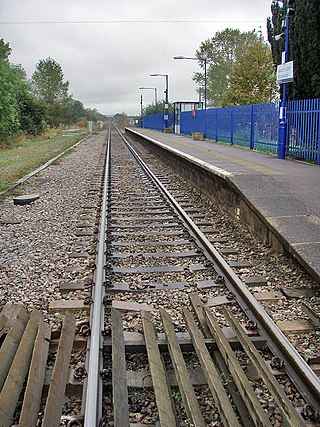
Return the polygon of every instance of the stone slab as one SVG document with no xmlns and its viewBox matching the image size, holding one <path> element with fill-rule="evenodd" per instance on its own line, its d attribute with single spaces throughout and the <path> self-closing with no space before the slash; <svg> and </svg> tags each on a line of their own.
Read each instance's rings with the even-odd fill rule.
<svg viewBox="0 0 320 427">
<path fill-rule="evenodd" d="M 184 268 L 181 266 L 157 266 L 155 267 L 131 267 L 133 268 L 127 267 L 113 267 L 113 272 L 116 273 L 129 274 L 150 273 L 171 272 L 183 272 Z"/>
<path fill-rule="evenodd" d="M 244 277 L 240 279 L 247 285 L 251 287 L 258 286 L 262 286 L 267 284 L 267 279 L 263 276 L 251 276 L 247 277 Z"/>
<path fill-rule="evenodd" d="M 119 310 L 127 311 L 131 311 L 138 312 L 142 310 L 149 311 L 153 311 L 154 307 L 145 303 L 128 302 L 124 301 L 113 300 L 112 303 L 112 307 Z"/>
<path fill-rule="evenodd" d="M 229 179 L 240 188 L 243 194 L 247 197 L 272 197 L 276 195 L 278 196 L 282 196 L 287 193 L 284 188 L 276 182 L 272 176 L 266 175 L 252 175 L 245 174 L 241 175 L 232 175 Z"/>
<path fill-rule="evenodd" d="M 21 223 L 21 221 L 20 220 L 10 219 L 0 219 L 0 225 L 16 225 Z"/>
<path fill-rule="evenodd" d="M 241 268 L 252 267 L 252 263 L 248 261 L 230 261 L 228 262 L 231 268 Z"/>
<path fill-rule="evenodd" d="M 219 297 L 209 298 L 206 304 L 203 305 L 206 307 L 215 307 L 223 305 L 223 306 L 234 303 L 235 302 L 232 298 L 231 300 L 227 298 L 224 296 L 217 296 Z"/>
<path fill-rule="evenodd" d="M 65 283 L 61 283 L 60 286 L 60 292 L 69 292 L 79 290 L 84 290 L 84 283 L 78 282 L 67 282 Z"/>
<path fill-rule="evenodd" d="M 52 313 L 57 313 L 55 312 L 64 313 L 76 313 L 81 310 L 82 311 L 89 312 L 90 308 L 90 305 L 85 305 L 83 300 L 80 300 L 77 299 L 73 300 L 59 300 L 50 302 L 49 307 L 49 312 Z"/>
<path fill-rule="evenodd" d="M 280 300 L 284 300 L 286 299 L 284 295 L 279 291 L 272 291 L 268 292 L 257 292 L 253 293 L 254 296 L 258 301 L 263 302 L 279 302 Z"/>
<path fill-rule="evenodd" d="M 295 197 L 291 195 L 282 195 L 280 198 L 279 195 L 272 195 L 274 196 L 262 197 L 255 197 L 251 199 L 257 209 L 261 211 L 266 217 L 277 217 L 300 216 L 311 215 L 312 213 L 300 200 Z"/>
<path fill-rule="evenodd" d="M 13 203 L 16 205 L 26 205 L 31 203 L 35 201 L 40 198 L 40 195 L 38 194 L 28 194 L 19 196 L 13 198 Z"/>
<path fill-rule="evenodd" d="M 297 256 L 308 260 L 308 262 L 309 266 L 315 270 L 320 272 L 320 234 L 318 237 L 319 241 L 318 242 L 296 243 L 292 244 L 292 248 L 295 252 Z"/>
<path fill-rule="evenodd" d="M 277 321 L 276 324 L 282 332 L 286 335 L 291 335 L 304 333 L 308 333 L 313 331 L 316 329 L 315 327 L 310 321 L 306 320 L 294 320 L 292 321 Z"/>
<path fill-rule="evenodd" d="M 310 298 L 316 295 L 319 291 L 319 289 L 315 288 L 296 287 L 298 288 L 281 288 L 281 292 L 288 298 Z"/>
<path fill-rule="evenodd" d="M 75 253 L 71 253 L 67 256 L 70 258 L 85 258 L 89 257 L 89 254 L 86 252 L 73 252 Z"/>
<path fill-rule="evenodd" d="M 303 216 L 281 217 L 273 217 L 268 219 L 270 223 L 280 234 L 285 235 L 287 239 L 290 244 L 313 243 L 320 243 L 320 218 L 314 215 L 315 216 Z"/>
<path fill-rule="evenodd" d="M 96 233 L 92 231 L 77 231 L 73 234 L 76 234 L 74 235 L 80 237 L 85 236 L 92 236 Z"/>
</svg>

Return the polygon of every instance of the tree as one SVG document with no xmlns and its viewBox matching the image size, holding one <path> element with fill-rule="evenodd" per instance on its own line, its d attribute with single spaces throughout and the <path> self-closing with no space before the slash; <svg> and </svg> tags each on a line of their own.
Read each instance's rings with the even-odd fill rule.
<svg viewBox="0 0 320 427">
<path fill-rule="evenodd" d="M 230 77 L 232 69 L 238 57 L 246 48 L 254 43 L 259 39 L 259 35 L 255 31 L 243 32 L 237 29 L 230 29 L 228 28 L 220 32 L 217 32 L 214 37 L 208 39 L 200 45 L 200 48 L 196 51 L 196 55 L 202 68 L 204 68 L 204 58 L 206 58 L 207 68 L 207 96 L 208 104 L 212 106 L 222 106 L 224 94 L 230 84 Z M 204 73 L 197 72 L 193 75 L 193 79 L 200 87 L 204 87 Z"/>
<path fill-rule="evenodd" d="M 5 43 L 3 39 L 0 39 L 0 59 L 4 60 L 8 60 L 8 58 L 11 52 L 11 47 L 10 49 L 9 43 Z"/>
<path fill-rule="evenodd" d="M 289 59 L 294 61 L 294 79 L 293 83 L 288 84 L 288 99 L 299 99 L 316 98 L 320 97 L 320 74 L 319 70 L 320 56 L 320 13 L 319 0 L 290 0 L 293 7 L 293 12 L 290 16 Z M 277 0 L 273 0 L 271 8 L 272 17 L 268 19 L 267 23 L 268 33 L 268 39 L 272 48 L 274 64 L 277 65 L 281 63 L 281 53 L 284 49 L 285 38 L 281 36 L 280 40 L 276 40 L 275 36 L 283 33 L 285 29 L 282 24 L 285 17 L 285 12 L 288 0 L 280 4 Z"/>
<path fill-rule="evenodd" d="M 113 116 L 113 121 L 115 125 L 121 129 L 123 129 L 127 126 L 129 126 L 129 122 L 130 120 L 128 116 L 124 111 L 122 114 L 118 113 Z"/>
<path fill-rule="evenodd" d="M 19 112 L 19 97 L 27 92 L 27 84 L 25 80 L 25 71 L 19 66 L 12 65 L 8 60 L 8 56 L 11 50 L 8 44 L 4 44 L 2 39 L 0 45 L 1 54 L 0 61 L 0 140 L 1 144 L 8 144 L 10 140 L 20 129 Z M 6 50 L 3 49 L 4 46 L 7 46 Z"/>
<path fill-rule="evenodd" d="M 40 60 L 36 66 L 35 72 L 33 74 L 31 80 L 31 86 L 34 93 L 38 98 L 43 99 L 47 103 L 51 103 L 56 102 L 65 98 L 68 96 L 69 82 L 64 80 L 64 75 L 61 66 L 53 59 L 50 57 L 44 60 Z"/>
<path fill-rule="evenodd" d="M 69 82 L 64 80 L 64 75 L 60 64 L 50 57 L 44 60 L 40 60 L 36 65 L 36 68 L 33 74 L 30 82 L 32 91 L 35 96 L 46 104 L 47 110 L 47 115 L 46 119 L 49 124 L 53 126 L 57 126 L 61 123 L 65 123 L 64 115 L 68 97 Z"/>
<path fill-rule="evenodd" d="M 155 103 L 148 104 L 147 106 L 143 108 L 143 115 L 150 115 L 160 113 L 164 113 L 165 107 L 165 101 L 160 101 L 155 104 Z M 168 105 L 168 110 L 169 112 L 173 112 L 173 105 L 174 104 L 170 103 Z"/>
<path fill-rule="evenodd" d="M 35 135 L 39 134 L 43 132 L 45 128 L 45 122 L 46 108 L 43 102 L 39 100 L 33 96 L 29 92 L 25 91 L 19 95 L 18 101 L 19 111 L 19 117 L 20 129 L 24 132 L 30 135 Z"/>
<path fill-rule="evenodd" d="M 268 45 L 261 39 L 250 46 L 240 54 L 231 72 L 230 81 L 230 85 L 224 95 L 223 100 L 224 105 L 234 105 L 257 104 L 265 103 L 275 101 L 277 94 L 276 78 L 275 73 L 275 68 L 273 64 L 271 51 Z"/>
</svg>

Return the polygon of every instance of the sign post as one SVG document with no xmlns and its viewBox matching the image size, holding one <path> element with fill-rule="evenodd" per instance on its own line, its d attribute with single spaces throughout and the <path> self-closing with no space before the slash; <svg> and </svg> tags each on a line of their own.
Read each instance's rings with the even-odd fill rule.
<svg viewBox="0 0 320 427">
<path fill-rule="evenodd" d="M 277 67 L 277 83 L 282 84 L 283 86 L 282 99 L 280 105 L 279 117 L 278 146 L 278 159 L 285 159 L 286 148 L 287 132 L 287 83 L 293 81 L 293 61 L 288 61 L 289 57 L 289 34 L 290 14 L 293 10 L 290 0 L 287 1 L 286 19 L 285 44 L 284 59 L 284 63 Z"/>
</svg>

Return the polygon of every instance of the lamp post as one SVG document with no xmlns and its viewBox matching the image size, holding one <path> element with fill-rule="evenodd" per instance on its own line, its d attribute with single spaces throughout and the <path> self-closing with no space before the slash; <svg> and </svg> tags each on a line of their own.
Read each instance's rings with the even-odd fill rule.
<svg viewBox="0 0 320 427">
<path fill-rule="evenodd" d="M 204 59 L 200 59 L 204 62 L 204 108 L 206 111 L 207 97 L 207 58 L 202 58 Z M 179 59 L 194 60 L 199 61 L 199 58 L 193 57 L 178 56 L 174 56 L 174 59 Z"/>
<path fill-rule="evenodd" d="M 143 97 L 141 93 L 140 100 L 140 113 L 142 119 L 143 111 Z"/>
<path fill-rule="evenodd" d="M 142 90 L 146 90 L 150 89 L 155 91 L 155 105 L 157 105 L 157 88 L 149 87 L 141 87 L 138 89 Z"/>
<path fill-rule="evenodd" d="M 278 159 L 285 159 L 287 130 L 287 83 L 283 83 L 283 87 L 282 98 L 280 104 L 279 114 L 278 143 Z M 293 7 L 291 1 L 287 0 L 286 8 L 285 29 L 285 44 L 284 59 L 284 63 L 287 63 L 289 59 L 289 34 L 290 16 L 293 11 Z"/>
<path fill-rule="evenodd" d="M 165 77 L 166 82 L 165 97 L 165 103 L 164 120 L 164 127 L 165 129 L 168 128 L 168 117 L 169 113 L 168 108 L 169 108 L 168 101 L 168 74 L 160 74 L 156 73 L 158 74 L 150 74 L 150 76 L 160 76 Z"/>
</svg>

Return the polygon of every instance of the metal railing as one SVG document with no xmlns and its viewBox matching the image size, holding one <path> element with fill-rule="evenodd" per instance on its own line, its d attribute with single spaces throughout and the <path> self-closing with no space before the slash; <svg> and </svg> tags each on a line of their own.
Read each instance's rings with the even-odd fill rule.
<svg viewBox="0 0 320 427">
<path fill-rule="evenodd" d="M 256 104 L 194 111 L 182 112 L 180 118 L 180 134 L 190 135 L 195 132 L 203 132 L 206 139 L 228 143 L 270 153 L 277 154 L 278 150 L 278 137 L 279 103 L 268 103 L 266 104 Z M 286 139 L 286 155 L 320 164 L 320 99 L 309 99 L 288 102 L 287 112 L 288 124 Z M 144 116 L 139 123 L 139 127 L 163 130 L 163 114 Z"/>
</svg>

